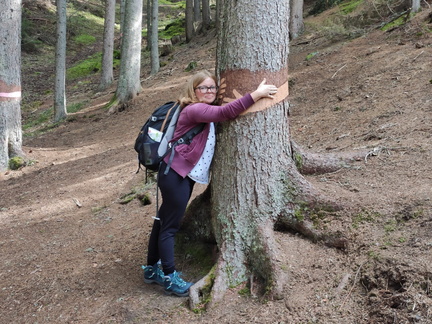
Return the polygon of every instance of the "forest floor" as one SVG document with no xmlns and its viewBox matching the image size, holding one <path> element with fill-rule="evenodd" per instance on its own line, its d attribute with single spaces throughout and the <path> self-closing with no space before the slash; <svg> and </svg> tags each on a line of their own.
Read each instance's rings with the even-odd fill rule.
<svg viewBox="0 0 432 324">
<path fill-rule="evenodd" d="M 307 176 L 308 180 L 325 194 L 336 199 L 345 207 L 343 211 L 319 221 L 319 226 L 340 230 L 349 238 L 347 250 L 339 250 L 312 242 L 298 234 L 276 232 L 277 239 L 286 248 L 280 258 L 286 260 L 289 280 L 285 298 L 281 300 L 263 300 L 256 296 L 239 295 L 238 289 L 230 289 L 223 304 L 198 315 L 188 308 L 188 298 L 166 297 L 160 286 L 144 284 L 142 271 L 155 204 L 144 206 L 135 199 L 127 204 L 119 204 L 121 197 L 143 184 L 145 172 L 135 173 L 137 165 L 133 144 L 140 127 L 155 107 L 177 97 L 191 73 L 183 71 L 192 59 L 197 62 L 197 69 L 215 69 L 215 43 L 214 33 L 177 48 L 172 59 L 154 78 L 143 72 L 141 93 L 126 110 L 109 116 L 102 105 L 111 99 L 114 89 L 96 94 L 97 80 L 87 86 L 88 91 L 68 89 L 68 102 L 88 100 L 86 108 L 70 116 L 68 121 L 42 134 L 24 139 L 24 150 L 34 164 L 21 169 L 0 174 L 0 242 L 2 261 L 0 268 L 0 317 L 2 323 L 321 323 L 432 323 L 432 40 L 430 32 L 424 32 L 425 26 L 432 28 L 425 11 L 408 24 L 391 32 L 376 30 L 356 39 L 333 41 L 309 32 L 292 42 L 290 52 L 290 125 L 292 138 L 310 151 L 323 154 L 368 149 L 371 153 L 350 166 L 330 174 Z M 47 77 L 32 78 L 23 71 L 24 89 L 31 84 L 50 107 L 53 97 L 44 94 Z M 201 278 L 194 269 L 194 260 L 183 259 L 179 253 L 178 264 L 186 279 L 196 281 Z M 310 59 L 305 59 L 309 53 L 317 53 Z M 195 194 L 204 189 L 198 185 Z"/>
</svg>

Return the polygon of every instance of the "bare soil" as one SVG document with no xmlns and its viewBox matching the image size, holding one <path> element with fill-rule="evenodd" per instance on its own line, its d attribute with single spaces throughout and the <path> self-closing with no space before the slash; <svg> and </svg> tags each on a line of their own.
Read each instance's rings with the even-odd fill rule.
<svg viewBox="0 0 432 324">
<path fill-rule="evenodd" d="M 112 115 L 107 114 L 102 105 L 109 101 L 115 88 L 103 93 L 95 93 L 97 78 L 87 92 L 70 90 L 69 102 L 89 99 L 88 106 L 51 131 L 24 140 L 24 148 L 29 158 L 37 162 L 18 171 L 10 171 L 0 175 L 0 241 L 2 260 L 0 267 L 0 315 L 2 323 L 326 323 L 432 323 L 432 201 L 432 41 L 430 32 L 424 32 L 425 27 L 432 28 L 426 11 L 407 25 L 390 32 L 374 31 L 357 39 L 333 41 L 308 33 L 291 43 L 290 55 L 290 101 L 292 105 L 290 120 L 292 136 L 299 144 L 313 152 L 330 153 L 367 149 L 371 151 L 364 159 L 331 174 L 306 176 L 316 187 L 345 206 L 343 212 L 317 220 L 317 227 L 341 230 L 349 239 L 348 250 L 339 250 L 315 243 L 295 233 L 276 233 L 277 239 L 286 247 L 281 258 L 288 261 L 289 288 L 283 300 L 266 300 L 254 295 L 241 296 L 236 288 L 228 292 L 224 304 L 197 315 L 188 308 L 188 298 L 165 297 L 160 286 L 143 284 L 142 272 L 155 204 L 144 206 L 136 199 L 127 204 L 120 204 L 120 198 L 144 182 L 144 171 L 136 174 L 137 164 L 133 144 L 140 127 L 153 109 L 162 103 L 176 98 L 191 73 L 183 71 L 190 61 L 196 61 L 199 69 L 215 69 L 215 44 L 214 33 L 177 48 L 174 56 L 156 77 L 148 77 L 147 67 L 143 68 L 142 92 L 125 111 Z M 179 253 L 178 262 L 187 280 L 198 281 L 199 277 L 193 269 L 193 261 Z M 312 59 L 306 61 L 306 55 L 318 52 Z M 195 194 L 204 188 L 197 186 Z"/>
</svg>

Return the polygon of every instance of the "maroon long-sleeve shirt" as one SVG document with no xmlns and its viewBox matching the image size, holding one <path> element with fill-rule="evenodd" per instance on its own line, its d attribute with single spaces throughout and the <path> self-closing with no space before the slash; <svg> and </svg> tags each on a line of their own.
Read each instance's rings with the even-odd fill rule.
<svg viewBox="0 0 432 324">
<path fill-rule="evenodd" d="M 246 95 L 223 106 L 216 106 L 203 103 L 196 103 L 184 107 L 180 114 L 174 134 L 173 141 L 179 138 L 191 129 L 200 124 L 205 123 L 203 131 L 196 135 L 189 145 L 183 144 L 175 146 L 175 154 L 171 166 L 171 168 L 184 178 L 191 171 L 202 155 L 208 137 L 210 126 L 210 122 L 219 122 L 233 119 L 252 105 L 254 102 L 250 94 Z M 164 160 L 168 163 L 170 153 Z"/>
</svg>

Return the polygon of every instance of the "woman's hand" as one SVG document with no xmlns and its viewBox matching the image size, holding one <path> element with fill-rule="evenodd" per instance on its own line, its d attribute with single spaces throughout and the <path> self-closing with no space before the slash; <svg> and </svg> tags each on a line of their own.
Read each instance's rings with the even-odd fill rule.
<svg viewBox="0 0 432 324">
<path fill-rule="evenodd" d="M 266 85 L 266 79 L 264 79 L 255 91 L 251 93 L 252 98 L 255 102 L 262 98 L 268 98 L 272 99 L 275 97 L 273 96 L 277 91 L 277 87 L 274 85 Z"/>
</svg>

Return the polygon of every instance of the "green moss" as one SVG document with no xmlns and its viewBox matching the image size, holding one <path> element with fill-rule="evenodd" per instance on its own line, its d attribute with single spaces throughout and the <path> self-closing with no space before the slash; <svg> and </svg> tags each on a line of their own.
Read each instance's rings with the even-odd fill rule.
<svg viewBox="0 0 432 324">
<path fill-rule="evenodd" d="M 313 52 L 309 54 L 308 54 L 305 59 L 307 61 L 309 61 L 319 53 L 320 52 Z"/>
<path fill-rule="evenodd" d="M 410 13 L 409 17 L 408 17 L 405 15 L 401 16 L 398 18 L 394 20 L 389 23 L 384 25 L 381 29 L 383 31 L 387 31 L 397 27 L 403 25 L 410 19 L 415 16 L 415 13 Z"/>
<path fill-rule="evenodd" d="M 363 0 L 351 0 L 353 1 L 344 2 L 340 4 L 339 3 L 339 8 L 342 13 L 346 15 L 356 10 L 358 6 L 362 4 L 365 1 Z"/>
<path fill-rule="evenodd" d="M 122 204 L 127 204 L 136 198 L 136 194 L 134 193 L 129 193 L 121 197 L 119 203 Z"/>
<path fill-rule="evenodd" d="M 209 273 L 209 275 L 207 278 L 207 280 L 201 290 L 201 297 L 202 303 L 200 303 L 197 307 L 193 309 L 193 312 L 198 314 L 203 312 L 204 310 L 205 312 L 206 307 L 211 300 L 211 293 L 213 286 L 215 278 L 215 276 L 216 266 L 213 266 Z"/>
<path fill-rule="evenodd" d="M 127 204 L 134 200 L 136 198 L 144 205 L 148 205 L 152 202 L 150 193 L 148 192 L 153 183 L 154 182 L 146 183 L 143 182 L 140 186 L 134 188 L 129 192 L 120 197 L 119 202 L 121 204 Z"/>
<path fill-rule="evenodd" d="M 193 61 L 189 63 L 185 70 L 187 72 L 189 72 L 193 70 L 197 67 L 197 62 L 195 61 Z"/>
<path fill-rule="evenodd" d="M 305 217 L 304 213 L 303 212 L 302 208 L 299 208 L 294 211 L 294 216 L 299 222 L 304 221 Z"/>
<path fill-rule="evenodd" d="M 298 169 L 300 170 L 301 169 L 303 164 L 303 160 L 302 155 L 298 153 L 294 153 L 293 158 L 294 161 L 297 168 Z"/>
<path fill-rule="evenodd" d="M 249 286 L 248 288 L 247 286 L 243 288 L 238 291 L 238 293 L 240 296 L 247 297 L 251 296 L 251 292 L 249 288 Z"/>
<path fill-rule="evenodd" d="M 185 20 L 186 19 L 182 18 L 181 19 L 177 19 L 167 24 L 162 31 L 159 32 L 159 37 L 163 39 L 170 39 L 175 36 L 180 35 L 184 35 L 185 33 Z"/>
<path fill-rule="evenodd" d="M 26 164 L 25 160 L 21 157 L 19 157 L 17 156 L 10 159 L 8 165 L 9 163 L 9 168 L 12 170 L 17 170 L 25 166 Z"/>
</svg>

